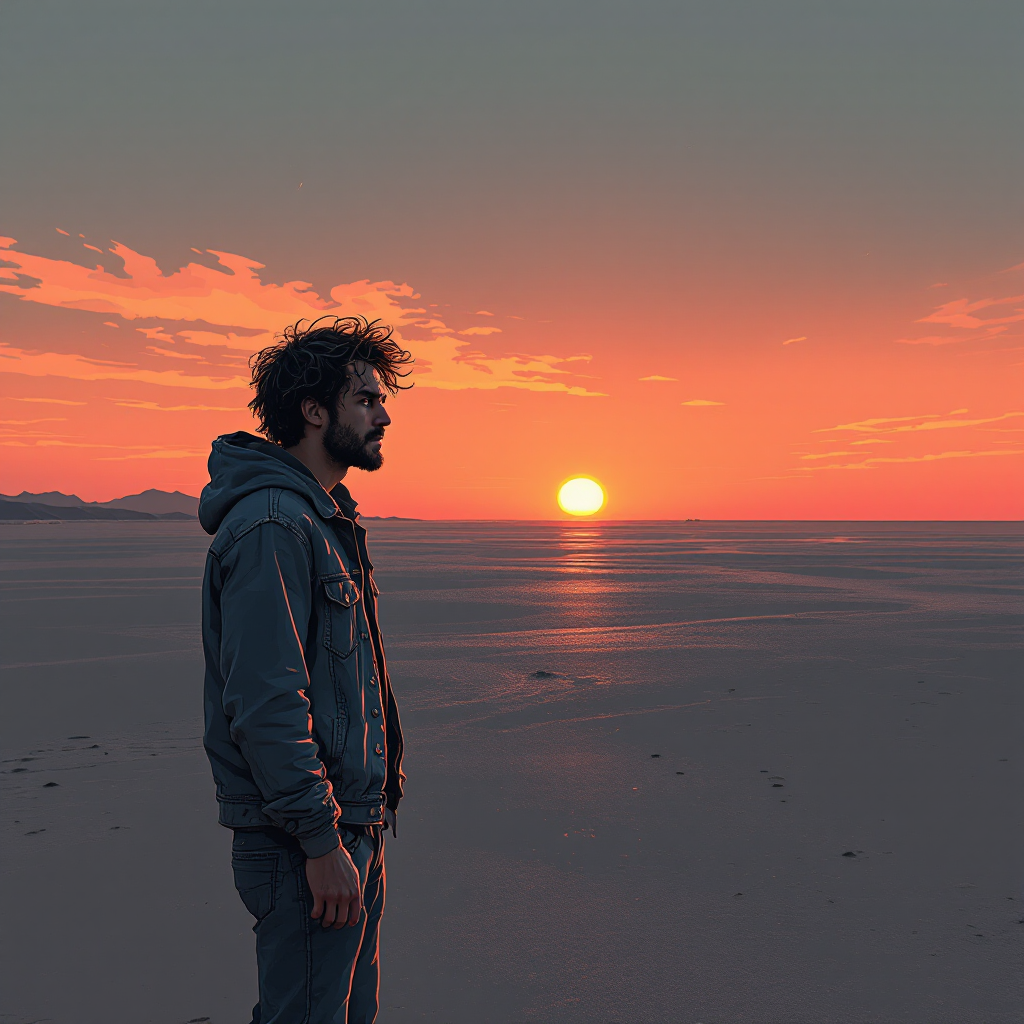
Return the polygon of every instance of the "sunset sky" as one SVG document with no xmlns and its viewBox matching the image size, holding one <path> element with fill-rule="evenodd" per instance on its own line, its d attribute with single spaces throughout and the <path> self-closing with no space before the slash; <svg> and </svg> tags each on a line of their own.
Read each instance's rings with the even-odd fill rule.
<svg viewBox="0 0 1024 1024">
<path fill-rule="evenodd" d="M 383 471 L 349 478 L 364 513 L 439 518 L 558 518 L 555 491 L 569 475 L 594 475 L 609 491 L 603 519 L 1015 519 L 1024 512 L 1024 4 L 1008 3 L 570 2 L 108 2 L 6 3 L 0 46 L 0 492 L 59 490 L 101 501 L 150 487 L 199 493 L 212 437 L 251 426 L 247 358 L 289 323 L 319 315 L 359 313 L 391 323 L 417 359 L 413 388 L 393 398 Z"/>
</svg>

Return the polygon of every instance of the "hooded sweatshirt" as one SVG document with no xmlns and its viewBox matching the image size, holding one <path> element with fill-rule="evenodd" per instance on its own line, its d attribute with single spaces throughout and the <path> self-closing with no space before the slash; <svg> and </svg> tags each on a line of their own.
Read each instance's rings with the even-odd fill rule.
<svg viewBox="0 0 1024 1024">
<path fill-rule="evenodd" d="M 205 531 L 213 535 L 203 583 L 203 637 L 205 660 L 205 745 L 216 782 L 221 824 L 234 829 L 282 829 L 297 839 L 308 857 L 321 856 L 339 846 L 336 824 L 380 824 L 385 806 L 395 811 L 402 796 L 402 735 L 377 621 L 377 590 L 355 504 L 342 484 L 329 494 L 303 464 L 280 447 L 240 431 L 214 440 L 209 466 L 211 480 L 200 497 L 199 519 Z"/>
</svg>

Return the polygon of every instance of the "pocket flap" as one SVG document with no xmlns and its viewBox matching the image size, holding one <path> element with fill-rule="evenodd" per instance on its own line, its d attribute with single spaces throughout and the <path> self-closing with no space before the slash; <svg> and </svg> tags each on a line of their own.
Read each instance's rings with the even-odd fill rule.
<svg viewBox="0 0 1024 1024">
<path fill-rule="evenodd" d="M 359 601 L 359 591 L 351 578 L 346 577 L 323 581 L 325 595 L 328 601 L 346 608 L 350 607 Z"/>
</svg>

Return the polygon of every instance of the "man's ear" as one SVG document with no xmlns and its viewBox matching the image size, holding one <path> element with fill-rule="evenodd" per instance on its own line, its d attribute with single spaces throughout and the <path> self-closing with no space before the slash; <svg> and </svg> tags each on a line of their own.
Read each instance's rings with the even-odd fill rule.
<svg viewBox="0 0 1024 1024">
<path fill-rule="evenodd" d="M 322 428 L 328 424 L 328 412 L 314 397 L 308 396 L 301 400 L 300 407 L 301 411 L 306 422 L 316 427 Z"/>
</svg>

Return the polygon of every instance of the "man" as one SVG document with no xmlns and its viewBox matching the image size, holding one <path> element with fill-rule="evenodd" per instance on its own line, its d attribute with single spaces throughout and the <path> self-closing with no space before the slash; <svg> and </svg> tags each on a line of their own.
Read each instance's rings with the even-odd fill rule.
<svg viewBox="0 0 1024 1024">
<path fill-rule="evenodd" d="M 402 734 L 377 621 L 376 587 L 356 506 L 342 480 L 351 466 L 374 472 L 382 466 L 381 444 L 390 419 L 383 405 L 397 391 L 411 357 L 391 337 L 391 329 L 354 317 L 291 327 L 280 342 L 261 351 L 252 360 L 255 397 L 250 404 L 268 441 L 241 431 L 214 440 L 199 515 L 204 530 L 215 535 L 208 556 L 203 588 L 203 632 L 205 659 L 205 745 L 215 777 L 221 824 L 233 830 L 232 861 L 236 888 L 256 923 L 259 1001 L 253 1011 L 253 1024 L 371 1024 L 377 1013 L 379 925 L 384 903 L 383 830 L 396 831 L 396 813 L 402 794 Z"/>
</svg>

